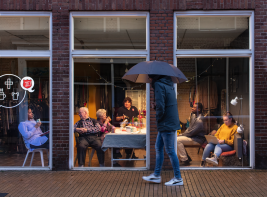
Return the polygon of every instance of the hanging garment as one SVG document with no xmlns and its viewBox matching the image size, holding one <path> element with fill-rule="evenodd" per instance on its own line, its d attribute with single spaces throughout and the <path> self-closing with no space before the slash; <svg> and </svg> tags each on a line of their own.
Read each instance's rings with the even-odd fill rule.
<svg viewBox="0 0 267 197">
<path fill-rule="evenodd" d="M 204 111 L 210 107 L 210 109 L 217 109 L 218 99 L 217 85 L 214 81 L 208 80 L 207 79 L 203 81 L 197 86 L 195 101 L 195 103 L 202 103 Z M 210 106 L 207 105 L 209 104 Z M 209 96 L 208 94 L 209 92 Z"/>
<path fill-rule="evenodd" d="M 40 81 L 39 86 L 39 88 L 38 99 L 42 99 L 42 86 Z"/>
<path fill-rule="evenodd" d="M 44 98 L 48 98 L 48 82 L 46 82 L 48 81 L 44 82 L 44 86 L 42 92 L 42 93 L 44 96 Z"/>
</svg>

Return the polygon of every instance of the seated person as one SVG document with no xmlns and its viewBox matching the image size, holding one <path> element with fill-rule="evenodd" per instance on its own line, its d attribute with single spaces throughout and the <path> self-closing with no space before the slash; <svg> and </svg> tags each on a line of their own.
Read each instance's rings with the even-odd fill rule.
<svg viewBox="0 0 267 197">
<path fill-rule="evenodd" d="M 200 145 L 204 143 L 205 139 L 205 132 L 203 122 L 203 117 L 202 113 L 203 107 L 201 103 L 195 103 L 192 108 L 192 112 L 191 114 L 189 126 L 185 132 L 177 137 L 177 152 L 181 159 L 181 165 L 189 165 L 191 160 L 191 159 L 188 155 L 184 147 L 184 145 Z"/>
<path fill-rule="evenodd" d="M 28 120 L 24 122 L 21 122 L 18 127 L 19 131 L 21 134 L 24 140 L 26 147 L 31 150 L 39 148 L 44 148 L 49 149 L 49 134 L 45 135 L 43 135 L 43 133 L 40 128 L 41 124 L 41 122 L 37 122 L 33 119 L 34 115 L 31 109 L 28 109 Z"/>
<path fill-rule="evenodd" d="M 234 135 L 237 133 L 237 129 L 238 127 L 235 123 L 235 121 L 231 113 L 227 111 L 227 113 L 223 115 L 223 119 L 224 123 L 218 130 L 215 135 L 216 136 L 218 140 L 218 144 L 216 144 L 208 143 L 204 150 L 202 158 L 201 165 L 202 167 L 205 166 L 205 162 L 210 163 L 214 165 L 218 165 L 218 161 L 217 160 L 223 151 L 224 152 L 233 150 Z M 210 152 L 214 152 L 214 154 L 212 158 L 208 158 Z"/>
<path fill-rule="evenodd" d="M 115 131 L 115 127 L 109 123 L 111 121 L 110 117 L 107 117 L 106 114 L 106 110 L 104 109 L 100 109 L 96 112 L 97 120 L 101 127 L 101 143 L 102 145 L 106 134 L 107 133 L 114 133 Z M 118 148 L 113 148 L 113 158 L 116 159 L 123 156 L 120 153 L 120 149 Z M 113 161 L 113 166 L 116 167 L 122 167 L 115 161 Z"/>
<path fill-rule="evenodd" d="M 114 126 L 110 124 L 111 118 L 106 116 L 106 110 L 104 109 L 99 109 L 96 113 L 98 123 L 100 124 L 101 130 L 100 129 L 101 133 L 101 144 L 103 143 L 105 136 L 105 134 L 110 132 L 114 133 L 115 132 L 115 128 Z"/>
<path fill-rule="evenodd" d="M 79 134 L 79 141 L 77 145 L 77 149 L 78 161 L 79 167 L 83 167 L 85 162 L 86 154 L 86 150 L 89 146 L 96 150 L 100 166 L 100 167 L 104 167 L 104 153 L 101 148 L 101 141 L 99 136 L 101 128 L 99 124 L 96 120 L 89 117 L 89 113 L 88 108 L 82 106 L 79 110 L 79 115 L 81 120 L 78 121 L 74 126 L 74 132 L 78 132 Z"/>
<path fill-rule="evenodd" d="M 129 122 L 130 121 L 131 121 L 133 117 L 138 117 L 139 113 L 136 107 L 134 106 L 132 106 L 132 99 L 130 97 L 126 97 L 123 102 L 123 106 L 118 109 L 118 112 L 116 117 L 116 121 L 122 121 L 127 118 Z M 133 150 L 134 149 L 125 149 L 127 159 L 130 158 L 131 154 Z M 135 156 L 135 153 L 133 153 L 132 157 L 133 159 L 137 159 L 139 158 Z"/>
</svg>

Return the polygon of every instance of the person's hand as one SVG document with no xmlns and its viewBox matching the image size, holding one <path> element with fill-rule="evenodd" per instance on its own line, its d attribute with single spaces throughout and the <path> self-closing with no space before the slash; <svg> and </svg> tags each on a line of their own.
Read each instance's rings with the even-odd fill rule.
<svg viewBox="0 0 267 197">
<path fill-rule="evenodd" d="M 220 140 L 218 139 L 219 144 L 224 144 L 224 140 Z"/>
<path fill-rule="evenodd" d="M 115 133 L 115 127 L 112 128 L 112 133 Z"/>
<path fill-rule="evenodd" d="M 111 120 L 110 116 L 109 118 L 108 116 L 105 121 L 105 124 L 108 124 Z"/>
<path fill-rule="evenodd" d="M 155 109 L 154 108 L 156 107 L 156 102 L 152 101 L 151 102 L 151 108 Z"/>
<path fill-rule="evenodd" d="M 87 131 L 87 129 L 85 128 L 81 128 L 82 133 L 86 133 Z"/>
<path fill-rule="evenodd" d="M 36 123 L 34 127 L 37 128 L 41 126 L 41 122 L 37 122 L 39 123 Z"/>
</svg>

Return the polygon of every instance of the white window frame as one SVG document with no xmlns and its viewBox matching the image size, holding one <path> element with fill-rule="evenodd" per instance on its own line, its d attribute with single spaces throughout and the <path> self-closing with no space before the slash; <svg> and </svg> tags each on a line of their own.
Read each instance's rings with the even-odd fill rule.
<svg viewBox="0 0 267 197">
<path fill-rule="evenodd" d="M 254 74 L 254 41 L 254 11 L 184 11 L 180 12 L 174 12 L 174 18 L 173 22 L 174 30 L 173 52 L 174 66 L 178 67 L 177 66 L 177 58 L 201 58 L 224 57 L 249 57 L 249 69 L 250 75 L 249 73 L 250 83 L 249 87 L 250 89 L 250 97 L 249 95 L 250 103 L 250 151 L 250 166 L 245 168 L 208 168 L 211 169 L 217 170 L 220 169 L 248 169 L 255 168 L 255 107 L 255 100 L 254 79 L 255 81 Z M 249 17 L 249 49 L 188 49 L 177 49 L 177 17 L 191 17 L 193 16 L 205 17 L 212 16 L 229 16 L 236 17 L 240 16 Z M 183 168 L 184 169 L 201 169 L 206 170 L 207 168 L 189 167 Z M 177 138 L 176 140 L 175 146 L 177 146 Z"/>
<path fill-rule="evenodd" d="M 150 59 L 150 42 L 149 16 L 149 12 L 125 12 L 70 12 L 70 23 L 69 27 L 70 33 L 70 57 L 69 55 L 70 74 L 69 78 L 70 78 L 69 84 L 70 90 L 69 99 L 70 97 L 70 105 L 69 112 L 70 110 L 69 138 L 69 169 L 76 170 L 145 170 L 150 168 L 150 106 L 150 85 L 146 83 L 146 116 L 147 122 L 146 145 L 146 167 L 131 167 L 127 168 L 119 167 L 84 167 L 82 168 L 78 167 L 74 167 L 74 136 L 73 132 L 74 120 L 74 83 L 74 58 L 145 58 L 148 62 Z M 146 49 L 142 50 L 131 50 L 133 49 L 126 50 L 124 49 L 120 50 L 116 49 L 106 50 L 74 50 L 74 17 L 94 17 L 96 16 L 105 17 L 146 17 Z"/>
<path fill-rule="evenodd" d="M 0 17 L 49 17 L 49 50 L 35 50 L 37 51 L 31 50 L 0 50 L 0 58 L 40 58 L 40 59 L 44 58 L 49 59 L 49 84 L 50 88 L 49 92 L 50 96 L 49 97 L 49 102 L 51 106 L 52 104 L 52 51 L 52 13 L 50 12 L 42 12 L 44 11 L 36 12 L 22 12 L 4 11 L 0 11 Z M 47 167 L 34 167 L 36 166 L 31 167 L 27 166 L 23 167 L 14 166 L 3 166 L 5 167 L 0 166 L 0 170 L 52 170 L 52 156 L 53 150 L 52 141 L 53 143 L 52 137 L 53 133 L 52 124 L 52 107 L 50 107 L 49 114 L 49 128 L 50 132 L 49 137 L 49 166 Z M 37 157 L 34 158 L 37 159 Z"/>
</svg>

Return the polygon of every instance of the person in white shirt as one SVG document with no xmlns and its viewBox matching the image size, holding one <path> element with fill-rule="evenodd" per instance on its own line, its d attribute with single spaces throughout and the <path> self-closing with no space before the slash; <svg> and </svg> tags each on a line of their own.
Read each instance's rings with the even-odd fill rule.
<svg viewBox="0 0 267 197">
<path fill-rule="evenodd" d="M 26 147 L 31 150 L 38 148 L 44 148 L 49 149 L 49 140 L 48 138 L 49 134 L 45 135 L 42 135 L 43 133 L 40 128 L 41 124 L 41 122 L 37 122 L 33 119 L 34 115 L 31 109 L 28 109 L 28 120 L 19 124 L 18 128 L 24 140 Z"/>
</svg>

